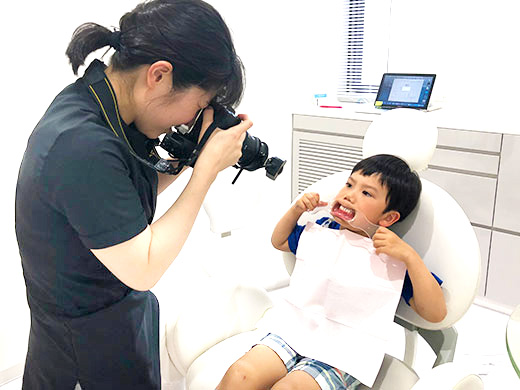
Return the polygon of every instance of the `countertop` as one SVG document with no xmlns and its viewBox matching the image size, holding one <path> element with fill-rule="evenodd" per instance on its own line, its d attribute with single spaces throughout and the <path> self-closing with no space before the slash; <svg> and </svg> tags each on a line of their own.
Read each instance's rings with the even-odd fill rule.
<svg viewBox="0 0 520 390">
<path fill-rule="evenodd" d="M 453 108 L 445 107 L 432 111 L 426 112 L 436 126 L 442 128 L 476 131 L 491 133 L 499 133 L 515 135 L 520 135 L 520 118 L 515 114 L 513 109 L 501 109 Z M 372 108 L 368 105 L 351 103 L 338 103 L 343 108 L 323 108 L 313 105 L 296 107 L 293 111 L 293 114 L 350 119 L 366 121 L 372 121 L 382 114 L 362 112 Z"/>
</svg>

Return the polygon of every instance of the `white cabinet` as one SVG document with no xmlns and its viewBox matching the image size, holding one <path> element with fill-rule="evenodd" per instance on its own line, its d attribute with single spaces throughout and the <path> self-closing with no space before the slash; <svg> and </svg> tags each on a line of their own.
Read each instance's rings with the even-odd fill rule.
<svg viewBox="0 0 520 390">
<path fill-rule="evenodd" d="M 482 268 L 482 279 L 479 294 L 502 304 L 513 305 L 520 303 L 520 171 L 520 136 L 449 128 L 439 128 L 438 145 L 428 168 L 421 176 L 440 186 L 452 195 L 466 213 L 474 228 L 481 248 Z M 293 114 L 292 195 L 293 199 L 309 185 L 334 172 L 352 168 L 362 157 L 363 138 L 371 122 L 370 117 L 336 117 L 316 115 Z"/>
<path fill-rule="evenodd" d="M 501 135 L 498 134 L 439 128 L 438 144 L 427 170 L 421 173 L 421 176 L 435 183 L 450 193 L 463 209 L 472 223 L 480 226 L 491 227 L 493 223 L 493 216 L 500 156 Z"/>
<path fill-rule="evenodd" d="M 494 231 L 492 236 L 487 285 L 485 297 L 491 300 L 511 306 L 517 306 L 520 302 L 520 236 Z"/>
<path fill-rule="evenodd" d="M 494 227 L 514 232 L 520 232 L 520 136 L 506 135 L 504 137 L 501 156 L 500 169 L 498 178 L 497 201 L 495 214 Z"/>
<path fill-rule="evenodd" d="M 520 170 L 520 136 L 510 135 L 504 135 L 502 148 L 497 190 L 496 205 L 491 242 L 490 261 L 486 293 L 486 297 L 498 302 L 513 306 L 520 304 Z"/>
</svg>

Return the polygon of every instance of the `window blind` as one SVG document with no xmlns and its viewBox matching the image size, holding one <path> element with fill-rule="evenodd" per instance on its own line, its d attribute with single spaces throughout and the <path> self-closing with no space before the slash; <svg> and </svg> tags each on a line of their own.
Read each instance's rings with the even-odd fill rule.
<svg viewBox="0 0 520 390">
<path fill-rule="evenodd" d="M 343 28 L 343 40 L 337 98 L 341 101 L 347 101 L 356 102 L 360 100 L 374 100 L 383 73 L 387 72 L 390 23 L 391 0 L 343 0 L 343 13 L 344 17 Z"/>
</svg>

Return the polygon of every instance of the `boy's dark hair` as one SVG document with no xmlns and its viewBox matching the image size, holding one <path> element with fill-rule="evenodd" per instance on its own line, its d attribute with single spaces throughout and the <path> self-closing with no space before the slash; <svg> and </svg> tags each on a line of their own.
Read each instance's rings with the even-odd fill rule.
<svg viewBox="0 0 520 390">
<path fill-rule="evenodd" d="M 418 202 L 422 188 L 420 179 L 416 172 L 411 170 L 408 164 L 404 161 L 396 156 L 384 154 L 379 154 L 364 159 L 357 163 L 352 170 L 352 173 L 357 172 L 364 176 L 378 175 L 380 183 L 387 188 L 388 191 L 386 200 L 387 206 L 384 212 L 393 210 L 400 212 L 400 218 L 398 222 L 404 220 L 413 210 L 416 206 Z"/>
<path fill-rule="evenodd" d="M 237 106 L 241 99 L 244 87 L 244 69 L 242 63 L 235 50 L 230 31 L 219 13 L 209 4 L 201 0 L 149 0 L 138 4 L 134 9 L 121 17 L 117 42 L 115 46 L 112 31 L 96 23 L 85 23 L 78 27 L 73 35 L 66 52 L 75 74 L 90 53 L 103 47 L 110 46 L 117 48 L 110 61 L 115 70 L 122 71 L 132 70 L 142 65 L 149 65 L 161 59 L 170 62 L 174 69 L 173 88 L 179 90 L 194 86 L 199 87 L 204 90 L 216 93 L 215 101 L 226 106 Z"/>
</svg>

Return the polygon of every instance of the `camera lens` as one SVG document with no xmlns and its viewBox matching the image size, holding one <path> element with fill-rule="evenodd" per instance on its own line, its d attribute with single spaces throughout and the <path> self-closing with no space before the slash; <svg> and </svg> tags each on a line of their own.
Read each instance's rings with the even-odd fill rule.
<svg viewBox="0 0 520 390">
<path fill-rule="evenodd" d="M 286 161 L 279 159 L 281 158 L 275 157 L 273 157 L 268 159 L 265 165 L 266 173 L 267 177 L 273 180 L 275 180 L 280 173 L 282 173 L 284 165 L 285 165 Z"/>
<path fill-rule="evenodd" d="M 263 142 L 258 138 L 250 135 L 246 131 L 246 136 L 243 143 L 242 148 L 242 155 L 237 164 L 241 168 L 249 171 L 253 171 L 260 168 L 264 167 L 264 164 L 267 159 L 268 155 L 268 148 L 267 144 Z"/>
</svg>

